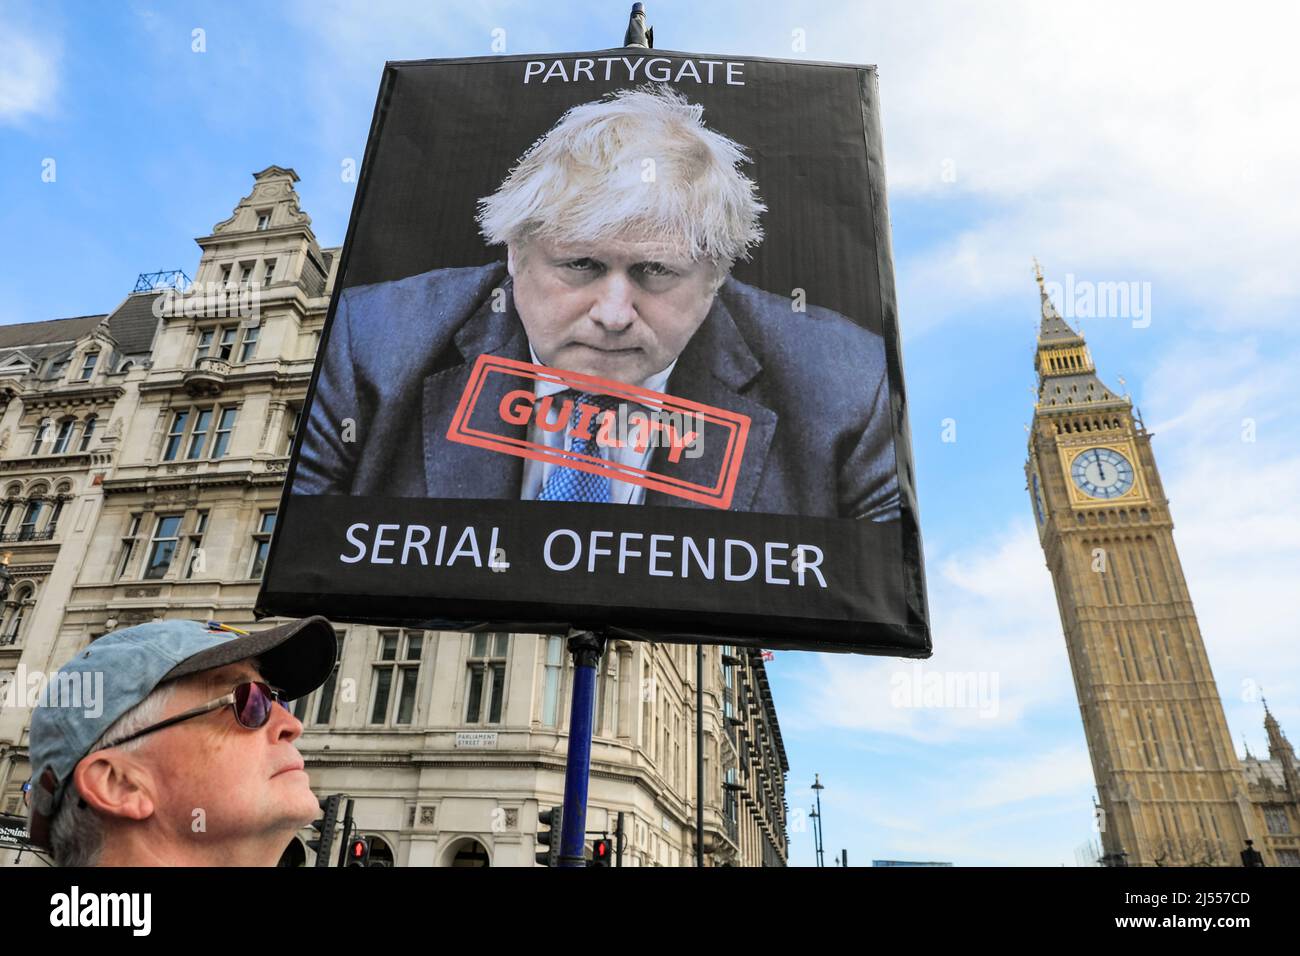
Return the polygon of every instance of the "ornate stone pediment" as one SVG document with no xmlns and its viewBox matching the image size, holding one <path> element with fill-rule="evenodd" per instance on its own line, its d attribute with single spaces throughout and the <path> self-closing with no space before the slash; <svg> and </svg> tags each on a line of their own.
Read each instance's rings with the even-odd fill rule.
<svg viewBox="0 0 1300 956">
<path fill-rule="evenodd" d="M 293 169 L 272 165 L 254 175 L 255 183 L 252 191 L 237 204 L 231 216 L 213 227 L 213 234 L 237 233 L 257 231 L 260 215 L 269 213 L 270 219 L 266 228 L 273 229 L 292 225 L 311 226 L 311 217 L 300 210 L 299 199 L 293 185 L 300 179 Z"/>
</svg>

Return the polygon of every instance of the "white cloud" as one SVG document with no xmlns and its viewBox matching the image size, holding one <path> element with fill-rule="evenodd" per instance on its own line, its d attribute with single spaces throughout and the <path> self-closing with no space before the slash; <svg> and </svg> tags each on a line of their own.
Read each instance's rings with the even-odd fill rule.
<svg viewBox="0 0 1300 956">
<path fill-rule="evenodd" d="M 1072 796 L 1093 786 L 1092 767 L 1086 750 L 1076 746 L 1062 745 L 1043 753 L 1031 754 L 1018 753 L 1011 757 L 981 760 L 961 769 L 960 776 L 967 782 L 958 795 L 953 810 L 986 809 L 1047 797 Z"/>
<path fill-rule="evenodd" d="M 1300 348 L 1266 351 L 1257 340 L 1247 339 L 1178 348 L 1165 357 L 1143 386 L 1143 406 L 1154 436 L 1153 443 L 1175 524 L 1175 538 L 1198 621 L 1238 748 L 1243 733 L 1262 747 L 1262 711 L 1254 691 L 1261 686 L 1277 716 L 1294 736 L 1300 726 L 1300 654 L 1296 653 L 1295 627 L 1286 602 L 1300 579 L 1300 429 L 1294 370 L 1300 359 Z M 1255 422 L 1254 442 L 1243 440 L 1247 418 Z"/>
<path fill-rule="evenodd" d="M 38 36 L 24 29 L 8 15 L 1 15 L 0 20 L 0 124 L 16 122 L 32 115 L 43 113 L 51 108 L 58 88 L 59 45 L 51 39 Z"/>
<path fill-rule="evenodd" d="M 892 195 L 975 200 L 982 209 L 965 228 L 899 265 L 908 319 L 932 323 L 969 312 L 970 302 L 1023 292 L 1029 280 L 1029 255 L 1036 252 L 1050 272 L 1154 282 L 1157 301 L 1202 301 L 1217 321 L 1269 325 L 1287 320 L 1270 306 L 1300 298 L 1300 280 L 1285 251 L 1300 244 L 1294 171 L 1300 163 L 1300 126 L 1294 121 L 1300 77 L 1291 67 L 1290 39 L 1300 32 L 1300 9 L 1290 5 L 1238 6 L 1226 17 L 1221 6 L 1191 4 L 1041 4 L 1009 0 L 978 4 L 915 3 L 902 13 L 874 4 L 855 7 L 840 36 L 866 35 L 880 65 L 887 161 Z"/>
<path fill-rule="evenodd" d="M 1057 705 L 1071 691 L 1068 664 L 1050 579 L 1036 534 L 1027 520 L 1017 519 L 999 537 L 931 564 L 929 600 L 936 653 L 928 662 L 822 654 L 816 666 L 789 677 L 802 691 L 789 706 L 782 706 L 781 721 L 791 732 L 811 727 L 853 729 L 935 743 L 955 739 L 977 739 L 989 746 L 1037 707 Z M 938 707 L 929 695 L 940 680 L 946 687 Z"/>
</svg>

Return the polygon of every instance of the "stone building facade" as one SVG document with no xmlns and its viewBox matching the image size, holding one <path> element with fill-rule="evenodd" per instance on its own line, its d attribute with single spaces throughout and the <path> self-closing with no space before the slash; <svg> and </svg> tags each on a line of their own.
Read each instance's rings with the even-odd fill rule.
<svg viewBox="0 0 1300 956">
<path fill-rule="evenodd" d="M 1292 745 L 1264 701 L 1265 714 L 1264 723 L 1269 749 L 1268 758 L 1257 758 L 1247 749 L 1242 764 L 1249 798 L 1260 818 L 1264 844 L 1263 851 L 1271 857 L 1265 863 L 1300 867 L 1300 765 Z"/>
<path fill-rule="evenodd" d="M 275 520 L 288 459 L 336 276 L 339 250 L 320 246 L 299 203 L 294 170 L 272 166 L 254 175 L 254 189 L 204 238 L 195 279 L 184 294 L 144 283 L 111 314 L 0 327 L 0 510 L 14 584 L 0 624 L 0 682 L 14 688 L 57 667 L 107 630 L 162 617 L 206 618 L 256 628 L 252 610 Z M 339 624 L 339 664 L 326 686 L 291 705 L 306 729 L 299 743 L 317 794 L 346 793 L 354 800 L 358 831 L 373 838 L 374 857 L 400 865 L 533 866 L 538 812 L 561 802 L 572 669 L 562 638 L 534 635 L 414 631 Z M 587 831 L 611 833 L 620 810 L 626 820 L 623 865 L 693 865 L 696 802 L 704 806 L 706 865 L 785 865 L 785 752 L 761 653 L 710 645 L 697 675 L 695 650 L 684 646 L 614 641 L 601 659 Z M 29 711 L 18 702 L 0 709 L 0 810 L 21 814 Z M 695 682 L 703 683 L 705 788 L 696 788 Z M 305 832 L 286 852 L 286 862 L 313 862 Z"/>
</svg>

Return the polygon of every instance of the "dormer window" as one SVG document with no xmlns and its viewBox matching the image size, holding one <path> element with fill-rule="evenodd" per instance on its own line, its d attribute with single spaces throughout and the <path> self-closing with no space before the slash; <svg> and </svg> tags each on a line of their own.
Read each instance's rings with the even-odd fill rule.
<svg viewBox="0 0 1300 956">
<path fill-rule="evenodd" d="M 271 215 L 269 210 L 258 211 L 258 217 L 256 231 L 265 231 L 269 229 Z"/>
<path fill-rule="evenodd" d="M 232 269 L 231 265 L 228 264 L 221 266 L 221 282 L 223 286 L 229 286 L 231 279 Z"/>
<path fill-rule="evenodd" d="M 88 381 L 92 377 L 98 358 L 98 352 L 90 352 L 85 356 L 79 377 L 79 381 Z"/>
<path fill-rule="evenodd" d="M 252 265 L 244 265 L 241 267 L 240 288 L 246 288 L 250 285 L 253 269 Z"/>
<path fill-rule="evenodd" d="M 276 259 L 270 259 L 265 261 L 265 269 L 262 283 L 264 287 L 272 285 L 276 264 Z"/>
</svg>

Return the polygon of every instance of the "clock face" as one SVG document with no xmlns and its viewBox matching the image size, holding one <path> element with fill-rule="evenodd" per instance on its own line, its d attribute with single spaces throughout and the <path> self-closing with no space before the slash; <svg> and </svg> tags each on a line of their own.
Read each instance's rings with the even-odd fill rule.
<svg viewBox="0 0 1300 956">
<path fill-rule="evenodd" d="M 1034 508 L 1038 523 L 1043 524 L 1045 520 L 1045 513 L 1041 493 L 1039 476 L 1035 473 L 1032 478 L 1032 491 Z"/>
<path fill-rule="evenodd" d="M 1093 448 L 1079 454 L 1072 460 L 1071 475 L 1077 487 L 1090 497 L 1102 499 L 1112 499 L 1123 495 L 1134 486 L 1134 469 L 1125 456 L 1110 448 Z"/>
</svg>

